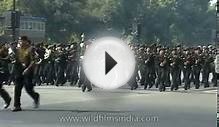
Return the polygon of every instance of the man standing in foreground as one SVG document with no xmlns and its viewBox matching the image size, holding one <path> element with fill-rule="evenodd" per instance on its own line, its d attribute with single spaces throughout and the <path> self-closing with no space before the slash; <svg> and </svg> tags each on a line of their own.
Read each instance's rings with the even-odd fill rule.
<svg viewBox="0 0 219 127">
<path fill-rule="evenodd" d="M 20 99 L 23 86 L 24 86 L 28 94 L 33 98 L 34 102 L 34 107 L 37 108 L 38 108 L 39 104 L 39 94 L 34 91 L 34 85 L 32 81 L 33 77 L 34 67 L 34 52 L 32 46 L 31 48 L 31 43 L 28 38 L 29 37 L 23 36 L 19 38 L 20 47 L 17 48 L 16 53 L 15 72 L 15 79 L 14 104 L 14 108 L 12 111 L 16 112 L 22 110 L 21 107 Z"/>
</svg>

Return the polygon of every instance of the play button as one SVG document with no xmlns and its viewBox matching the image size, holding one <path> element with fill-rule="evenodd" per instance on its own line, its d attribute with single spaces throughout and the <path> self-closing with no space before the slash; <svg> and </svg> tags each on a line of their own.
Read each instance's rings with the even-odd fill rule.
<svg viewBox="0 0 219 127">
<path fill-rule="evenodd" d="M 106 76 L 108 73 L 117 63 L 106 51 L 105 53 L 105 72 Z"/>
<path fill-rule="evenodd" d="M 83 69 L 86 76 L 88 80 L 98 87 L 105 89 L 115 89 L 120 87 L 124 85 L 130 80 L 134 73 L 135 69 L 135 57 L 133 52 L 128 45 L 121 40 L 117 38 L 111 37 L 104 37 L 106 38 L 101 38 L 96 40 L 96 41 L 89 45 L 90 46 L 86 49 L 83 61 Z"/>
</svg>

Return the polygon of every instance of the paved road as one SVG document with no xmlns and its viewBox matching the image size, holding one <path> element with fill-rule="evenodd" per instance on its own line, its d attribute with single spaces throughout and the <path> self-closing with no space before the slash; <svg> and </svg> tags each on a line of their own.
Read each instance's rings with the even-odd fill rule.
<svg viewBox="0 0 219 127">
<path fill-rule="evenodd" d="M 41 95 L 41 107 L 38 109 L 32 109 L 32 101 L 24 91 L 22 97 L 22 104 L 24 111 L 22 112 L 13 113 L 8 110 L 0 111 L 0 127 L 49 127 L 65 126 L 82 127 L 94 127 L 98 126 L 105 127 L 123 126 L 125 127 L 130 126 L 135 127 L 216 127 L 216 90 L 214 89 L 193 90 L 187 91 L 181 90 L 178 92 L 169 92 L 161 93 L 155 90 L 147 91 L 142 90 L 132 91 L 126 89 L 122 89 L 111 91 L 106 91 L 99 89 L 95 89 L 89 93 L 82 93 L 80 89 L 68 87 L 37 87 L 36 91 L 38 91 Z M 12 94 L 13 94 L 13 87 L 5 87 Z M 0 100 L 0 106 L 4 103 Z"/>
</svg>

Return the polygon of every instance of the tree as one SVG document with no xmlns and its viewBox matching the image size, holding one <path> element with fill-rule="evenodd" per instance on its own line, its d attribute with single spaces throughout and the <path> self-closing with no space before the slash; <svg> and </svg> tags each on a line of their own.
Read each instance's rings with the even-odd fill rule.
<svg viewBox="0 0 219 127">
<path fill-rule="evenodd" d="M 191 44 L 191 42 L 210 42 L 212 39 L 212 30 L 215 29 L 215 7 L 209 7 L 209 0 L 20 0 L 17 1 L 18 7 L 23 13 L 35 16 L 45 17 L 47 20 L 47 37 L 57 42 L 62 42 L 70 39 L 75 34 L 80 35 L 82 32 L 92 36 L 95 36 L 106 31 L 113 33 L 123 33 L 127 35 L 131 35 L 137 30 L 139 39 L 143 42 L 167 42 L 170 44 L 183 42 L 186 44 Z M 9 9 L 12 7 L 12 0 L 4 0 L 0 2 L 0 13 Z"/>
</svg>

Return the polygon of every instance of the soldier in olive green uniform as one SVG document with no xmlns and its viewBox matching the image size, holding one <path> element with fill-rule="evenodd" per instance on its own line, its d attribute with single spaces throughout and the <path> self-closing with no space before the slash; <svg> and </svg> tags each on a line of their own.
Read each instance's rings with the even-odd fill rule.
<svg viewBox="0 0 219 127">
<path fill-rule="evenodd" d="M 180 83 L 180 79 L 181 81 L 180 76 L 181 71 L 180 68 L 180 58 L 177 54 L 176 50 L 173 50 L 171 56 L 170 61 L 170 65 L 172 80 L 171 91 L 176 90 L 178 90 Z"/>
<path fill-rule="evenodd" d="M 169 57 L 165 56 L 165 51 L 163 50 L 161 50 L 159 56 L 159 71 L 160 79 L 158 80 L 161 80 L 157 82 L 159 82 L 159 88 L 160 92 L 162 92 L 166 90 L 166 86 L 168 81 L 167 82 L 168 78 L 168 69 L 167 71 L 168 67 L 168 62 L 169 64 L 168 58 Z"/>
<path fill-rule="evenodd" d="M 200 75 L 202 67 L 203 61 L 203 56 L 202 56 L 199 48 L 195 50 L 194 57 L 194 61 L 195 59 L 193 67 L 192 70 L 193 68 L 194 80 L 195 88 L 198 89 L 200 88 Z"/>
</svg>

